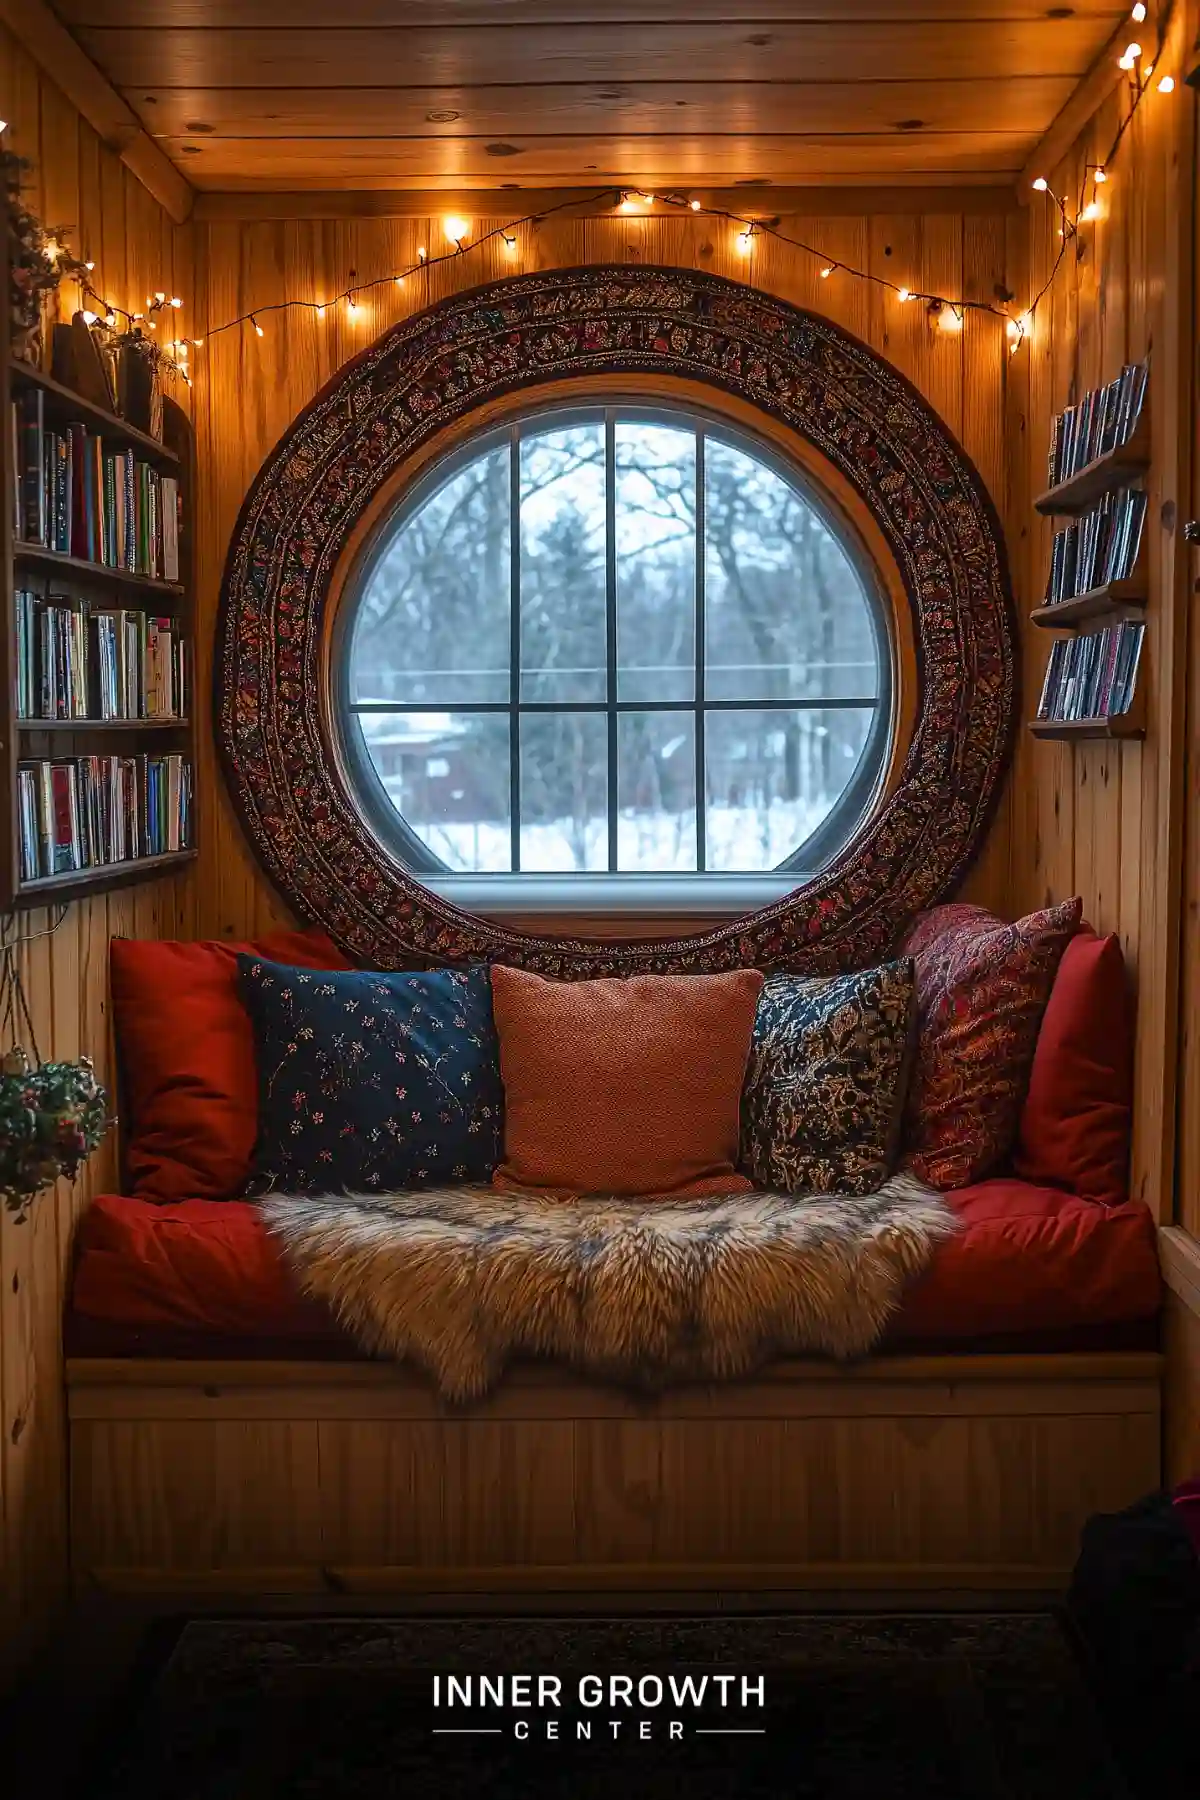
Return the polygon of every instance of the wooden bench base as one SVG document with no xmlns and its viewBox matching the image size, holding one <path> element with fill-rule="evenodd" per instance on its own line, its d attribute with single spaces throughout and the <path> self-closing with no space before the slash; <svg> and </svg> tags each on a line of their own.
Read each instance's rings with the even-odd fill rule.
<svg viewBox="0 0 1200 1800">
<path fill-rule="evenodd" d="M 680 1389 L 647 1402 L 551 1368 L 516 1370 L 487 1402 L 462 1412 L 443 1407 L 422 1377 L 382 1364 L 77 1360 L 68 1364 L 72 1557 L 76 1587 L 148 1593 L 477 1595 L 778 1593 L 978 1596 L 1061 1588 L 1074 1561 L 1081 1524 L 1091 1513 L 1121 1507 L 1159 1483 L 1161 1357 L 1147 1353 L 883 1358 L 845 1369 L 809 1362 L 781 1363 L 744 1382 Z"/>
</svg>

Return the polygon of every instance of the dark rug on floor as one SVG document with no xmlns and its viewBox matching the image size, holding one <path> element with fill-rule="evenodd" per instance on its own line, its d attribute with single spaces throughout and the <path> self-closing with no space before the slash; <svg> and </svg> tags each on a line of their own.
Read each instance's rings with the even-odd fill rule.
<svg viewBox="0 0 1200 1800">
<path fill-rule="evenodd" d="M 438 1796 L 438 1800 L 599 1799 L 641 1800 L 682 1791 L 688 1800 L 874 1800 L 1129 1800 L 1066 1632 L 1053 1614 L 597 1619 L 458 1619 L 190 1620 L 179 1626 L 158 1665 L 144 1670 L 141 1694 L 103 1780 L 91 1775 L 88 1800 L 338 1800 Z M 529 1706 L 470 1704 L 446 1705 L 448 1676 L 532 1676 Z M 552 1679 L 538 1705 L 538 1676 Z"/>
</svg>

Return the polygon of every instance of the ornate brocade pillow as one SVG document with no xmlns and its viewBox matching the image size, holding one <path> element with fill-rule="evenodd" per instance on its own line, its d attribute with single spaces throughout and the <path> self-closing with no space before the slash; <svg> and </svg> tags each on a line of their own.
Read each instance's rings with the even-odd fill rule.
<svg viewBox="0 0 1200 1800">
<path fill-rule="evenodd" d="M 807 978 L 778 973 L 767 978 L 760 996 L 742 1102 L 741 1165 L 759 1187 L 782 1192 L 867 1194 L 875 1192 L 895 1166 L 911 1051 L 914 1010 L 914 971 L 908 958 L 871 969 L 830 978 Z"/>
<path fill-rule="evenodd" d="M 282 1191 L 306 1193 L 398 1190 L 489 1180 L 503 1149 L 503 1093 L 487 968 L 395 974 L 306 970 L 239 955 L 241 991 L 253 1023 L 259 1082 L 259 1130 L 249 1194 Z"/>
<path fill-rule="evenodd" d="M 1008 924 L 981 907 L 963 904 L 940 905 L 917 917 L 902 947 L 915 962 L 919 1026 L 917 1054 L 908 1096 L 904 1133 L 904 1161 L 922 1178 L 945 1192 L 982 1180 L 1006 1159 L 1015 1141 L 1043 1016 L 1065 948 L 1079 926 L 1082 903 L 1077 897 Z"/>
</svg>

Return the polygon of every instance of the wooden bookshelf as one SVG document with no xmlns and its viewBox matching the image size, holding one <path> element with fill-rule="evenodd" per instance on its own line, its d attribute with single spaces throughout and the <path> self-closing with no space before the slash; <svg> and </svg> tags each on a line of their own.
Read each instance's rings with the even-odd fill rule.
<svg viewBox="0 0 1200 1800">
<path fill-rule="evenodd" d="M 1086 465 L 1073 475 L 1049 488 L 1034 501 L 1035 511 L 1045 516 L 1069 516 L 1082 513 L 1111 490 L 1129 484 L 1145 475 L 1150 467 L 1150 444 L 1147 394 L 1138 423 L 1128 443 L 1118 446 Z"/>
<path fill-rule="evenodd" d="M 1148 594 L 1145 579 L 1135 575 L 1131 578 L 1109 582 L 1084 593 L 1034 608 L 1029 615 L 1032 623 L 1039 627 L 1054 630 L 1073 630 L 1085 623 L 1098 619 L 1114 620 L 1123 616 L 1137 616 L 1147 603 Z"/>
<path fill-rule="evenodd" d="M 196 859 L 200 810 L 196 790 L 197 752 L 194 697 L 187 717 L 119 719 L 41 719 L 16 717 L 16 650 L 14 592 L 20 589 L 82 597 L 105 607 L 122 606 L 170 616 L 185 645 L 189 685 L 197 680 L 194 590 L 194 433 L 185 412 L 164 396 L 162 442 L 12 356 L 6 334 L 0 334 L 0 393 L 5 403 L 5 429 L 0 435 L 0 463 L 4 476 L 3 518 L 0 522 L 0 555 L 6 582 L 0 649 L 0 905 L 40 905 L 172 875 Z M 10 423 L 12 401 L 32 389 L 40 393 L 48 430 L 80 422 L 112 450 L 132 449 L 137 457 L 180 482 L 179 582 L 160 581 L 77 558 L 19 540 L 15 534 L 13 444 Z M 181 754 L 193 769 L 189 849 L 22 880 L 17 770 L 20 762 L 112 754 L 123 744 L 131 754 L 135 743 L 150 750 Z"/>
</svg>

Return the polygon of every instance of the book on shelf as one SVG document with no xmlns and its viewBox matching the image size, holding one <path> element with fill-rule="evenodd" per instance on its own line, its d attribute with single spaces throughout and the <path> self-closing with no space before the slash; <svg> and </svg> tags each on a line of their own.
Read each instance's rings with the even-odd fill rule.
<svg viewBox="0 0 1200 1800">
<path fill-rule="evenodd" d="M 1145 626 L 1139 621 L 1124 620 L 1098 631 L 1056 641 L 1052 646 L 1036 715 L 1037 719 L 1061 722 L 1118 717 L 1129 711 L 1135 692 Z"/>
<path fill-rule="evenodd" d="M 179 754 L 160 756 L 89 756 L 19 763 L 17 772 L 20 873 L 23 882 L 119 864 L 191 848 L 192 765 Z"/>
<path fill-rule="evenodd" d="M 68 423 L 60 429 L 46 425 L 43 390 L 29 388 L 13 401 L 14 534 L 21 542 L 137 575 L 171 581 L 179 580 L 179 482 L 137 457 L 132 448 L 112 450 L 82 423 Z"/>
<path fill-rule="evenodd" d="M 1125 365 L 1120 375 L 1105 387 L 1093 390 L 1053 420 L 1048 463 L 1048 482 L 1053 487 L 1077 474 L 1095 460 L 1128 443 L 1140 419 L 1148 380 L 1149 360 Z"/>
<path fill-rule="evenodd" d="M 1140 550 L 1148 496 L 1141 490 L 1125 488 L 1107 493 L 1097 505 L 1054 535 L 1045 603 L 1052 604 L 1131 576 Z"/>
<path fill-rule="evenodd" d="M 168 720 L 186 715 L 188 699 L 188 647 L 177 620 L 144 612 L 98 605 L 80 597 L 19 590 L 14 595 L 16 634 L 16 691 L 18 719 L 27 720 Z"/>
</svg>

